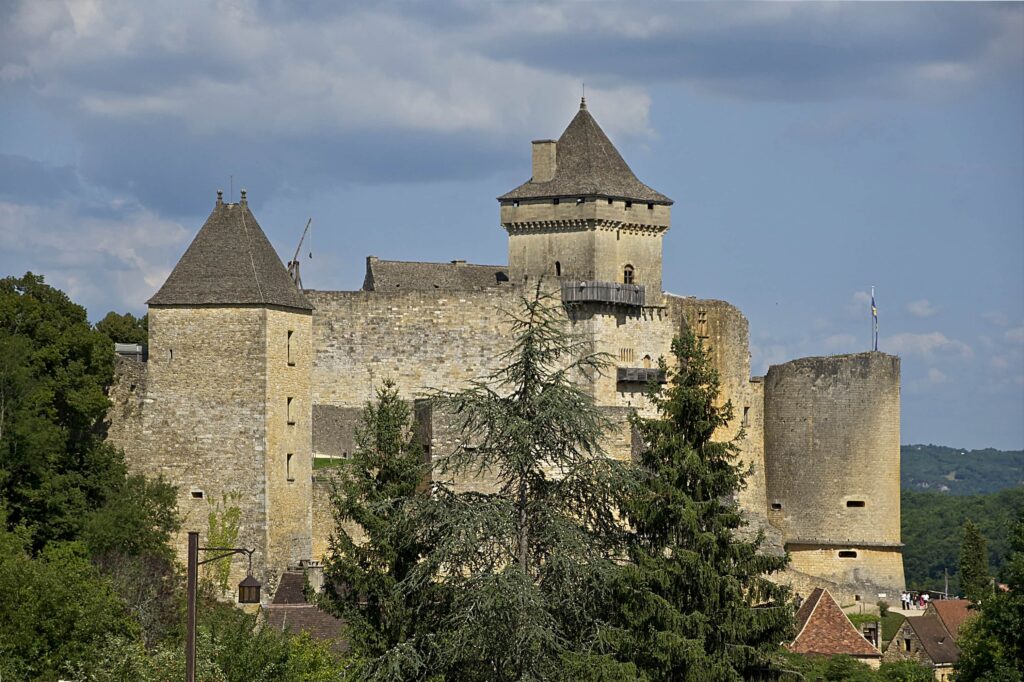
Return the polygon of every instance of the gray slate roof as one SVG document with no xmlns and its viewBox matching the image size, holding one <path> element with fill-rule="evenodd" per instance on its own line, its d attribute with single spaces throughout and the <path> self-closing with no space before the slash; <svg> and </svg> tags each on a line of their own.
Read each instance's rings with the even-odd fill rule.
<svg viewBox="0 0 1024 682">
<path fill-rule="evenodd" d="M 451 290 L 474 290 L 498 286 L 508 282 L 508 266 L 498 265 L 475 265 L 462 262 L 454 263 L 437 263 L 390 261 L 380 260 L 372 256 L 367 259 L 367 268 L 363 286 L 363 291 L 426 290 L 440 289 Z"/>
<path fill-rule="evenodd" d="M 579 111 L 559 138 L 556 145 L 556 170 L 552 180 L 545 182 L 528 181 L 515 189 L 499 197 L 498 201 L 507 200 L 562 197 L 571 196 L 594 196 L 626 199 L 650 203 L 673 204 L 672 200 L 639 181 L 588 110 L 584 99 Z"/>
<path fill-rule="evenodd" d="M 960 650 L 953 637 L 944 626 L 940 618 L 933 613 L 915 617 L 907 617 L 906 622 L 914 631 L 918 637 L 929 658 L 936 664 L 952 664 L 957 662 L 960 654 Z"/>
<path fill-rule="evenodd" d="M 296 287 L 283 264 L 245 202 L 232 204 L 219 202 L 164 284 L 147 303 L 151 305 L 232 305 L 241 304 L 274 305 L 312 311 L 312 306 L 301 291 Z"/>
</svg>

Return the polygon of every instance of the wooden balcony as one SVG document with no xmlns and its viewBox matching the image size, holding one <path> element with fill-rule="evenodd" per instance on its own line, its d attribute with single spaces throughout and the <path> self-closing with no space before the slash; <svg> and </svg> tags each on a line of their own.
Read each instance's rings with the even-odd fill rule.
<svg viewBox="0 0 1024 682">
<path fill-rule="evenodd" d="M 649 368 L 617 367 L 617 382 L 622 383 L 641 383 L 645 384 L 653 380 L 659 383 L 666 383 L 666 379 L 665 372 L 658 368 Z"/>
<path fill-rule="evenodd" d="M 561 285 L 561 295 L 563 304 L 602 303 L 627 306 L 643 306 L 645 300 L 644 285 L 626 284 L 613 282 L 591 281 L 580 281 L 563 281 Z"/>
</svg>

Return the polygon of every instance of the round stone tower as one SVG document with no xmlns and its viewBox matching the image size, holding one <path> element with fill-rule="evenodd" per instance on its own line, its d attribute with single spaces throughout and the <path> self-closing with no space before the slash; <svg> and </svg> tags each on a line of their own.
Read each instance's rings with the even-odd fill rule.
<svg viewBox="0 0 1024 682">
<path fill-rule="evenodd" d="M 904 585 L 900 535 L 900 358 L 876 352 L 849 355 L 805 358 L 770 368 L 765 380 L 765 440 L 766 486 L 769 521 L 783 532 L 797 591 L 810 588 L 800 584 L 800 575 L 815 576 L 830 582 L 842 601 L 866 600 L 871 603 L 883 599 L 893 602 Z"/>
</svg>

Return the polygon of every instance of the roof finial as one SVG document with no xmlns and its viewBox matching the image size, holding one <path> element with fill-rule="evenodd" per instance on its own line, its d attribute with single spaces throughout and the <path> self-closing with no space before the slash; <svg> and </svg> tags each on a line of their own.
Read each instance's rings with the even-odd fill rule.
<svg viewBox="0 0 1024 682">
<path fill-rule="evenodd" d="M 240 203 L 243 205 L 247 204 L 247 192 L 244 188 L 240 190 Z"/>
<path fill-rule="evenodd" d="M 585 83 L 582 83 L 582 93 L 580 107 L 581 110 L 586 110 L 587 108 L 585 94 Z"/>
<path fill-rule="evenodd" d="M 222 205 L 223 201 L 223 191 L 222 189 L 218 189 L 216 194 L 217 194 L 216 204 L 219 206 Z"/>
</svg>

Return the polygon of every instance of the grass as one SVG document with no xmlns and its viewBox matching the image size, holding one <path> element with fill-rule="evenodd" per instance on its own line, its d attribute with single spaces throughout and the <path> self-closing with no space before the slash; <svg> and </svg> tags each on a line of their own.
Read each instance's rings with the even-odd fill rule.
<svg viewBox="0 0 1024 682">
<path fill-rule="evenodd" d="M 317 457 L 313 459 L 313 470 L 335 468 L 341 466 L 345 460 L 340 458 L 331 458 Z"/>
</svg>

